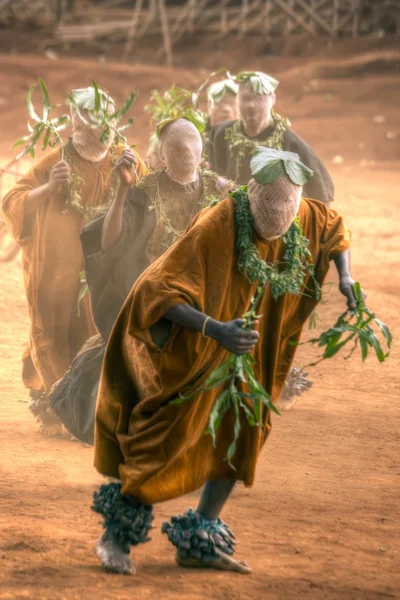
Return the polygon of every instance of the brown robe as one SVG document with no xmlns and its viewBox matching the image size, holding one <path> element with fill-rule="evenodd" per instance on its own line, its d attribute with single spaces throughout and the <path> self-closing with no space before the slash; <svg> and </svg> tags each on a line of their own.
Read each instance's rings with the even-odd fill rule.
<svg viewBox="0 0 400 600">
<path fill-rule="evenodd" d="M 168 404 L 179 392 L 192 392 L 227 358 L 228 352 L 215 341 L 175 324 L 162 349 L 153 341 L 155 325 L 167 322 L 161 318 L 170 308 L 180 303 L 186 303 L 218 320 L 225 322 L 239 317 L 248 310 L 255 288 L 238 270 L 235 243 L 234 204 L 230 197 L 212 208 L 206 208 L 193 220 L 186 234 L 142 275 L 133 288 L 117 320 L 109 340 L 104 361 L 96 411 L 95 466 L 102 474 L 122 479 L 123 493 L 130 493 L 149 503 L 167 500 L 187 493 L 198 488 L 208 480 L 231 477 L 252 486 L 257 459 L 271 427 L 269 411 L 264 410 L 263 418 L 264 428 L 253 428 L 242 418 L 238 449 L 232 461 L 238 470 L 233 471 L 223 459 L 233 435 L 233 415 L 227 412 L 218 432 L 216 450 L 210 437 L 203 434 L 207 426 L 210 412 L 221 390 L 215 389 L 200 395 L 181 405 Z M 276 402 L 296 352 L 289 340 L 299 340 L 303 324 L 317 303 L 314 295 L 287 295 L 274 302 L 267 287 L 259 309 L 263 317 L 260 323 L 260 340 L 254 351 L 256 375 Z M 350 235 L 340 216 L 317 201 L 302 198 L 299 214 L 304 234 L 310 241 L 309 247 L 316 267 L 316 279 L 322 283 L 328 271 L 330 259 L 348 248 Z M 261 240 L 255 233 L 254 238 L 262 258 L 272 263 L 281 257 L 284 249 L 281 239 L 269 242 Z M 307 279 L 308 288 L 312 291 L 312 283 Z"/>
<path fill-rule="evenodd" d="M 47 393 L 53 384 L 66 372 L 72 360 L 83 344 L 96 330 L 91 314 L 88 297 L 82 302 L 78 316 L 78 296 L 81 285 L 79 275 L 83 268 L 83 256 L 79 236 L 82 228 L 88 220 L 71 206 L 65 214 L 65 197 L 63 191 L 42 202 L 32 220 L 27 222 L 24 215 L 26 197 L 30 191 L 48 182 L 52 167 L 61 160 L 61 148 L 57 148 L 44 155 L 7 195 L 3 201 L 3 214 L 22 250 L 22 266 L 31 324 L 29 348 L 24 355 L 23 379 L 26 386 L 35 389 L 43 387 Z M 72 165 L 84 181 L 81 196 L 81 205 L 94 207 L 104 204 L 112 182 L 111 172 L 112 164 L 110 152 L 99 169 L 84 160 L 72 148 Z M 144 166 L 138 157 L 137 169 L 140 175 L 144 170 Z"/>
</svg>

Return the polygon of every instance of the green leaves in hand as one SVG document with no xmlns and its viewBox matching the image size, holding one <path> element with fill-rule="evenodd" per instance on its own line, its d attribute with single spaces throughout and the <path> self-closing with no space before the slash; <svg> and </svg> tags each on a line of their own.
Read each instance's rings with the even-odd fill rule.
<svg viewBox="0 0 400 600">
<path fill-rule="evenodd" d="M 379 362 L 384 362 L 388 357 L 392 342 L 392 335 L 387 325 L 375 317 L 375 315 L 365 306 L 360 284 L 358 282 L 354 284 L 353 289 L 357 304 L 355 308 L 348 310 L 340 316 L 335 325 L 324 332 L 317 338 L 310 339 L 308 343 L 314 344 L 323 349 L 323 353 L 319 360 L 311 364 L 313 365 L 317 364 L 323 360 L 334 356 L 351 341 L 352 347 L 349 354 L 345 358 L 350 358 L 358 346 L 360 346 L 361 356 L 363 363 L 366 359 L 371 348 L 374 352 Z M 375 324 L 383 336 L 387 346 L 387 352 L 383 350 L 382 345 L 373 328 Z"/>
<path fill-rule="evenodd" d="M 34 122 L 33 125 L 28 124 L 29 135 L 22 137 L 14 143 L 13 147 L 18 147 L 25 144 L 23 151 L 18 154 L 16 158 L 17 160 L 21 159 L 24 155 L 28 154 L 35 159 L 35 149 L 39 139 L 43 136 L 42 150 L 46 150 L 48 146 L 54 146 L 58 143 L 62 143 L 60 132 L 66 128 L 70 122 L 70 117 L 66 114 L 50 119 L 50 114 L 53 108 L 50 102 L 48 90 L 43 79 L 39 78 L 38 81 L 42 96 L 43 105 L 42 114 L 40 118 L 34 107 L 32 97 L 37 86 L 33 85 L 29 88 L 26 100 L 26 104 L 30 119 Z"/>
</svg>

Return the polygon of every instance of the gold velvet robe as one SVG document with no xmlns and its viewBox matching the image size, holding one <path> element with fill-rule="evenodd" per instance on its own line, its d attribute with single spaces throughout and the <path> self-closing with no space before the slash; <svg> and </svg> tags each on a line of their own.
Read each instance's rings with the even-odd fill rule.
<svg viewBox="0 0 400 600">
<path fill-rule="evenodd" d="M 188 393 L 199 387 L 214 369 L 227 358 L 228 352 L 215 341 L 175 324 L 162 349 L 153 340 L 154 328 L 170 308 L 180 303 L 186 303 L 218 320 L 225 322 L 237 318 L 247 311 L 256 288 L 238 271 L 235 250 L 234 200 L 228 198 L 212 208 L 206 208 L 193 220 L 185 235 L 149 268 L 136 282 L 116 322 L 110 337 L 104 360 L 96 413 L 95 452 L 95 466 L 103 474 L 122 479 L 123 492 L 138 496 L 143 502 L 152 503 L 174 498 L 198 488 L 208 480 L 228 477 L 241 480 L 247 485 L 253 485 L 257 459 L 271 427 L 270 412 L 264 409 L 263 428 L 251 427 L 243 417 L 238 447 L 233 462 L 237 470 L 233 471 L 223 459 L 233 436 L 233 415 L 227 412 L 217 434 L 217 446 L 213 448 L 211 436 L 204 435 L 212 408 L 221 390 L 213 389 L 179 405 L 168 403 L 181 392 Z M 299 340 L 303 325 L 317 303 L 314 295 L 286 295 L 275 302 L 267 287 L 260 306 L 260 339 L 254 351 L 256 376 L 277 401 L 297 349 L 288 342 Z M 308 239 L 319 283 L 323 282 L 332 258 L 349 247 L 350 234 L 339 215 L 317 201 L 302 198 L 299 214 L 304 234 Z M 284 248 L 281 239 L 268 242 L 253 234 L 262 259 L 272 263 L 281 258 Z M 312 282 L 308 280 L 308 290 L 312 289 Z"/>
<path fill-rule="evenodd" d="M 82 302 L 78 316 L 78 297 L 80 286 L 79 274 L 83 267 L 83 257 L 79 235 L 82 228 L 88 220 L 71 206 L 65 214 L 65 192 L 61 191 L 41 203 L 33 219 L 28 223 L 24 216 L 26 197 L 30 191 L 48 182 L 52 167 L 61 160 L 61 149 L 57 148 L 44 155 L 7 195 L 3 201 L 3 214 L 22 250 L 22 264 L 31 324 L 29 348 L 24 354 L 23 380 L 26 386 L 35 389 L 43 387 L 47 393 L 53 384 L 66 372 L 76 354 L 87 339 L 96 332 L 90 309 L 89 296 Z M 112 183 L 112 160 L 109 152 L 99 169 L 81 158 L 72 148 L 72 166 L 83 180 L 81 195 L 81 205 L 95 207 L 104 204 Z M 141 175 L 144 171 L 144 166 L 138 157 L 137 171 Z"/>
</svg>

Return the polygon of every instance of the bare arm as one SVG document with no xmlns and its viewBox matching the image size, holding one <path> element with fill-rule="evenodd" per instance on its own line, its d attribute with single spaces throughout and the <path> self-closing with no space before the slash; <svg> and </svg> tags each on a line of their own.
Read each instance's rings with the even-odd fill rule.
<svg viewBox="0 0 400 600">
<path fill-rule="evenodd" d="M 105 217 L 102 230 L 101 243 L 101 247 L 104 252 L 110 250 L 117 242 L 120 237 L 122 230 L 122 223 L 125 201 L 129 188 L 120 183 L 117 194 L 112 204 Z"/>
<path fill-rule="evenodd" d="M 356 308 L 356 299 L 354 294 L 353 287 L 355 282 L 351 275 L 350 260 L 350 250 L 348 249 L 343 252 L 335 256 L 334 259 L 335 264 L 339 277 L 339 289 L 343 295 L 347 298 L 348 306 L 350 308 Z M 364 302 L 366 297 L 363 291 Z"/>
<path fill-rule="evenodd" d="M 344 280 L 352 280 L 350 265 L 350 250 L 348 249 L 343 252 L 339 254 L 337 254 L 334 258 L 335 265 L 337 269 L 339 275 L 340 281 Z"/>
<path fill-rule="evenodd" d="M 231 352 L 238 354 L 245 354 L 251 351 L 259 339 L 259 333 L 254 330 L 243 330 L 244 319 L 237 319 L 225 323 L 209 318 L 205 327 L 205 335 L 214 339 Z M 187 304 L 180 304 L 170 309 L 164 316 L 165 319 L 178 324 L 192 331 L 202 332 L 207 316 L 207 315 Z"/>
<path fill-rule="evenodd" d="M 118 169 L 120 178 L 119 186 L 117 194 L 104 220 L 101 239 L 101 249 L 105 252 L 111 249 L 117 242 L 121 235 L 123 222 L 123 214 L 125 202 L 128 191 L 134 180 L 134 176 L 132 166 L 136 163 L 136 159 L 134 155 L 131 151 L 127 150 L 122 153 L 116 164 L 116 168 Z"/>
</svg>

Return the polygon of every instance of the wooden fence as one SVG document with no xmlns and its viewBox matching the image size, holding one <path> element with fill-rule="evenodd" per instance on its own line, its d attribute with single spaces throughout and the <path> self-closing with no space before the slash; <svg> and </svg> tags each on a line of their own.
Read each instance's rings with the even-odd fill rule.
<svg viewBox="0 0 400 600">
<path fill-rule="evenodd" d="M 267 38 L 304 33 L 311 36 L 348 37 L 385 33 L 385 26 L 391 28 L 389 32 L 400 34 L 400 0 L 244 0 L 234 2 L 230 0 L 188 0 L 180 6 L 170 5 L 167 0 L 136 0 L 130 9 L 123 0 L 106 0 L 94 3 L 87 0 L 15 0 L 10 4 L 5 0 L 0 0 L 8 5 L 2 12 L 0 3 L 0 21 L 8 9 L 18 16 L 18 6 L 22 11 L 39 10 L 41 2 L 45 2 L 48 21 L 50 6 L 53 17 L 52 43 L 57 44 L 80 42 L 89 43 L 98 40 L 118 41 L 125 40 L 124 58 L 129 57 L 134 49 L 145 37 L 151 36 L 160 39 L 157 60 L 166 59 L 168 65 L 172 63 L 173 46 L 194 34 L 212 35 L 220 39 L 233 35 L 243 39 L 246 35 L 258 35 Z"/>
</svg>

